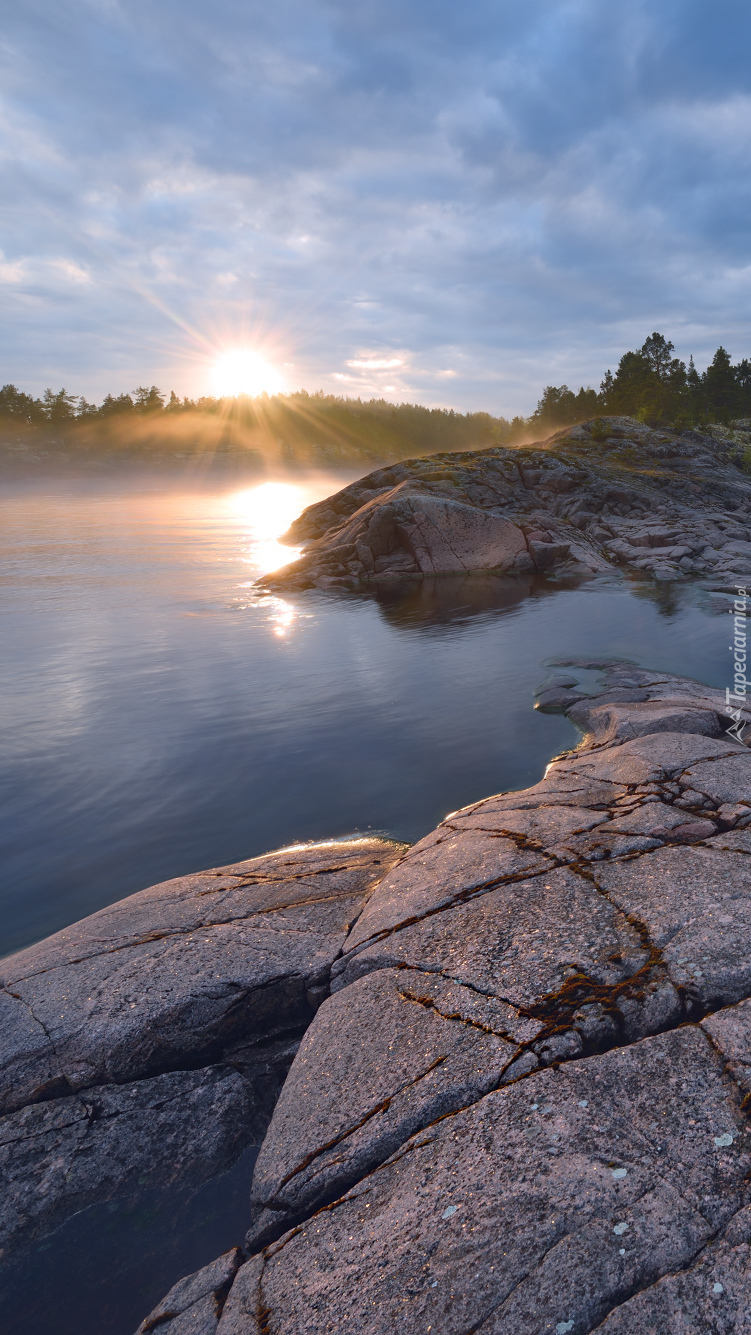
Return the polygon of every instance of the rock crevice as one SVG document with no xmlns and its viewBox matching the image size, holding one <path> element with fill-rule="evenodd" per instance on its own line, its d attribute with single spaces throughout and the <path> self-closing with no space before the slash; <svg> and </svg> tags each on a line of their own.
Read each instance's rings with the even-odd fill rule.
<svg viewBox="0 0 751 1335">
<path fill-rule="evenodd" d="M 191 1172 L 216 1171 L 251 1133 L 260 1141 L 246 1244 L 179 1283 L 139 1328 L 174 1335 L 324 1335 L 334 1331 L 507 1335 L 738 1332 L 747 1316 L 751 1263 L 751 752 L 730 734 L 721 694 L 694 682 L 622 663 L 581 660 L 541 696 L 542 707 L 564 709 L 586 735 L 581 746 L 552 760 L 541 782 L 524 792 L 499 794 L 454 813 L 410 850 L 380 843 L 281 852 L 237 885 L 237 867 L 158 887 L 6 962 L 0 1002 L 13 1017 L 4 1051 L 6 1113 L 0 1120 L 0 1151 L 14 1167 L 6 1213 L 10 1236 L 31 1237 L 117 1183 L 156 1151 L 142 1128 L 194 1155 Z M 222 877 L 226 890 L 207 917 L 206 895 Z M 580 670 L 602 673 L 600 688 L 579 686 Z M 50 1098 L 53 1080 L 65 1078 L 71 1092 Z M 86 954 L 106 941 L 116 953 Z M 276 930 L 256 925 L 271 912 Z"/>
<path fill-rule="evenodd" d="M 0 1157 L 6 1187 L 0 1211 L 0 1244 L 6 1258 L 32 1238 L 41 1238 L 81 1208 L 133 1190 L 144 1171 L 155 1186 L 186 1180 L 196 1184 L 226 1169 L 248 1144 L 260 1143 L 302 1035 L 328 991 L 330 969 L 375 884 L 404 848 L 377 838 L 299 847 L 151 887 L 0 963 L 0 1013 L 4 1019 L 0 1055 Z"/>
<path fill-rule="evenodd" d="M 306 1032 L 274 1112 L 256 1167 L 246 1265 L 239 1269 L 217 1335 L 358 1330 L 537 1335 L 541 1330 L 641 1334 L 668 1300 L 684 1304 L 681 1331 L 694 1330 L 706 1296 L 701 1275 L 751 1241 L 739 1225 L 750 1209 L 748 1099 L 751 1077 L 751 753 L 727 733 L 722 699 L 704 686 L 623 663 L 569 665 L 603 671 L 603 689 L 562 703 L 588 735 L 581 747 L 552 761 L 543 780 L 527 792 L 502 794 L 455 813 L 383 875 L 332 967 L 331 993 Z M 732 1299 L 733 1322 L 747 1307 L 748 1289 Z M 253 1310 L 244 1297 L 252 1279 L 259 1297 Z"/>
</svg>

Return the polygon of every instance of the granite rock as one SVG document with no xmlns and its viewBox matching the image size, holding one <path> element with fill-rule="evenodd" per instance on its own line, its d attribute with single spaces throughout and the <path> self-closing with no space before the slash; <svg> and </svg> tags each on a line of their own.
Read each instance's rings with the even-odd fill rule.
<svg viewBox="0 0 751 1335">
<path fill-rule="evenodd" d="M 425 574 L 451 573 L 467 570 L 495 569 L 505 571 L 513 568 L 518 556 L 527 551 L 524 533 L 509 520 L 476 507 L 437 497 L 421 496 L 412 502 L 412 521 L 401 525 L 401 533 L 420 571 Z"/>
<path fill-rule="evenodd" d="M 700 1331 L 718 1335 L 746 1335 L 751 1328 L 748 1300 L 751 1282 L 751 1211 L 745 1210 L 729 1227 L 727 1236 L 708 1246 L 695 1264 L 674 1274 L 666 1275 L 618 1307 L 596 1329 L 597 1335 L 697 1335 Z"/>
<path fill-rule="evenodd" d="M 723 1077 L 722 1060 L 698 1029 L 675 1030 L 605 1054 L 560 1065 L 493 1092 L 411 1137 L 391 1158 L 339 1199 L 265 1249 L 240 1282 L 238 1298 L 246 1295 L 241 1319 L 228 1301 L 219 1335 L 274 1335 L 356 1330 L 364 1335 L 434 1331 L 457 1335 L 473 1330 L 502 1335 L 537 1335 L 541 1331 L 590 1331 L 636 1292 L 689 1265 L 748 1202 L 749 1134 L 736 1089 Z"/>
<path fill-rule="evenodd" d="M 170 1070 L 210 1065 L 235 1045 L 279 1039 L 304 1030 L 328 984 L 329 969 L 374 884 L 402 852 L 402 847 L 378 839 L 299 847 L 166 882 L 129 897 L 0 962 L 0 1004 L 4 1012 L 2 1052 L 0 1058 L 0 1109 L 7 1112 L 35 1101 L 105 1083 L 121 1083 Z"/>
<path fill-rule="evenodd" d="M 388 969 L 363 977 L 331 999 L 309 1029 L 275 1111 L 273 1133 L 267 1135 L 254 1176 L 252 1203 L 256 1218 L 248 1244 L 252 1250 L 337 1197 L 395 1151 L 417 1130 L 473 1101 L 513 1076 L 522 1049 L 544 1030 L 544 1023 L 523 1017 L 517 1009 L 439 976 L 414 970 Z"/>
<path fill-rule="evenodd" d="M 322 1335 L 337 1331 L 509 1335 L 720 1331 L 737 1334 L 747 1326 L 751 1203 L 751 823 L 751 753 L 728 729 L 724 697 L 700 683 L 614 661 L 575 662 L 558 705 L 586 732 L 582 746 L 553 760 L 541 781 L 524 792 L 499 794 L 452 813 L 425 839 L 384 865 L 341 930 L 326 975 L 327 996 L 314 1008 L 275 1106 L 256 1165 L 243 1263 L 219 1307 L 210 1286 L 173 1316 L 177 1335 Z M 526 472 L 524 485 L 566 498 L 573 472 L 554 467 Z M 644 550 L 658 552 L 681 534 L 666 523 L 641 527 Z M 579 685 L 578 668 L 601 673 L 599 687 Z M 232 1075 L 246 1079 L 233 1058 Z"/>
<path fill-rule="evenodd" d="M 751 860 L 747 853 L 714 848 L 710 839 L 703 846 L 663 847 L 638 860 L 600 864 L 592 870 L 596 884 L 623 912 L 643 923 L 674 983 L 685 996 L 692 1009 L 712 1010 L 751 995 Z"/>
<path fill-rule="evenodd" d="M 378 586 L 379 582 L 470 570 L 487 570 L 511 577 L 532 574 L 586 577 L 621 565 L 667 583 L 697 573 L 743 582 L 751 571 L 751 550 L 747 526 L 751 508 L 751 481 L 744 472 L 742 447 L 715 427 L 703 434 L 655 431 L 629 417 L 604 418 L 609 435 L 603 441 L 599 424 L 584 423 L 529 445 L 432 455 L 383 467 L 309 508 L 295 522 L 283 540 L 305 547 L 301 558 L 258 581 L 261 588 L 321 588 L 334 591 Z"/>
<path fill-rule="evenodd" d="M 401 968 L 444 973 L 454 980 L 528 1011 L 559 993 L 570 977 L 582 976 L 601 987 L 614 987 L 643 968 L 650 954 L 637 930 L 592 884 L 590 879 L 567 867 L 557 867 L 531 878 L 509 882 L 360 946 L 337 963 L 337 989 L 378 968 Z"/>
<path fill-rule="evenodd" d="M 416 844 L 384 878 L 377 896 L 373 896 L 349 934 L 346 943 L 348 954 L 364 941 L 431 916 L 451 905 L 464 902 L 505 882 L 512 882 L 553 867 L 554 863 L 537 847 L 521 847 L 516 839 L 499 837 L 497 833 L 469 828 L 455 829 L 447 821 L 437 831 Z M 336 988 L 343 963 L 339 958 L 332 967 L 332 987 Z"/>
<path fill-rule="evenodd" d="M 136 1335 L 145 1335 L 157 1328 L 161 1335 L 214 1335 L 220 1317 L 233 1280 L 243 1260 L 243 1254 L 236 1246 L 195 1273 L 179 1281 L 141 1324 Z"/>
<path fill-rule="evenodd" d="M 747 1105 L 751 1094 L 751 1000 L 747 999 L 737 1005 L 719 1010 L 709 1015 L 701 1022 L 701 1026 L 726 1060 L 726 1068 L 745 1095 Z"/>
<path fill-rule="evenodd" d="M 0 1151 L 6 1188 L 0 1208 L 0 1244 L 7 1254 L 30 1237 L 43 1237 L 76 1210 L 131 1190 L 145 1174 L 153 1184 L 202 1181 L 225 1169 L 249 1143 L 260 1143 L 299 1041 L 329 989 L 330 968 L 376 882 L 401 854 L 404 847 L 377 838 L 297 847 L 163 883 L 126 899 L 1 962 Z"/>
</svg>

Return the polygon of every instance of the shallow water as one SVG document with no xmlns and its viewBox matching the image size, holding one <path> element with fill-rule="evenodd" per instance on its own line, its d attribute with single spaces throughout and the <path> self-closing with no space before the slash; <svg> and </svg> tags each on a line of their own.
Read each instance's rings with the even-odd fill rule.
<svg viewBox="0 0 751 1335">
<path fill-rule="evenodd" d="M 321 477 L 197 485 L 156 478 L 8 485 L 0 498 L 2 545 L 2 690 L 0 955 L 20 948 L 137 889 L 182 873 L 243 858 L 295 841 L 379 830 L 413 842 L 449 811 L 494 792 L 534 783 L 552 754 L 577 742 L 575 728 L 563 718 L 532 712 L 534 692 L 553 656 L 620 656 L 725 686 L 729 659 L 724 625 L 698 587 L 631 583 L 617 575 L 572 587 L 480 577 L 428 581 L 378 596 L 257 597 L 253 578 L 291 555 L 275 539 L 303 506 L 339 487 L 343 478 Z M 13 1298 L 10 1328 L 25 1332 L 64 1329 L 63 1314 L 80 1304 L 76 1335 L 126 1335 L 134 1328 L 132 1295 L 136 1286 L 142 1316 L 178 1277 L 240 1239 L 236 1176 L 214 1183 L 210 1225 L 201 1193 L 173 1210 L 173 1247 L 138 1245 L 139 1205 L 113 1202 L 107 1217 L 106 1248 L 125 1258 L 118 1270 L 92 1260 L 78 1270 L 65 1257 L 98 1255 L 105 1243 L 99 1208 L 87 1211 L 34 1252 L 34 1309 Z M 17 1268 L 8 1281 L 17 1296 L 29 1285 Z M 91 1272 L 98 1267 L 104 1273 L 93 1300 Z"/>
<path fill-rule="evenodd" d="M 138 1195 L 97 1205 L 74 1216 L 54 1234 L 27 1247 L 5 1271 L 0 1270 L 0 1299 L 3 1335 L 131 1335 L 177 1279 L 196 1270 L 236 1244 L 241 1246 L 248 1224 L 248 1204 L 252 1174 L 259 1149 L 250 1146 L 228 1172 L 198 1186 L 186 1184 L 161 1191 L 144 1186 Z"/>
</svg>

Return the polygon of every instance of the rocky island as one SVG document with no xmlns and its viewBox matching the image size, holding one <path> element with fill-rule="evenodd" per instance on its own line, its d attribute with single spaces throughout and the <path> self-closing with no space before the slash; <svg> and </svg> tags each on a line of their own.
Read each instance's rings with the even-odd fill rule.
<svg viewBox="0 0 751 1335">
<path fill-rule="evenodd" d="M 680 432 L 653 429 L 630 417 L 607 417 L 567 428 L 536 444 L 431 455 L 380 468 L 304 511 L 281 540 L 304 548 L 302 557 L 259 581 L 266 589 L 359 589 L 400 580 L 468 571 L 490 571 L 499 574 L 586 576 L 621 565 L 664 581 L 700 574 L 728 580 L 751 573 L 751 420 Z"/>
<path fill-rule="evenodd" d="M 140 1335 L 317 1335 L 337 1331 L 505 1335 L 667 1335 L 740 1332 L 748 1318 L 751 1272 L 751 753 L 729 730 L 724 694 L 695 682 L 616 661 L 563 664 L 541 697 L 542 708 L 564 710 L 585 735 L 579 748 L 554 758 L 538 785 L 498 795 L 454 813 L 411 849 L 374 839 L 296 848 L 156 886 L 113 906 L 2 963 L 3 1230 L 6 1253 L 143 1172 L 216 1172 L 252 1140 L 261 1141 L 244 1242 L 176 1285 L 139 1327 Z M 602 675 L 594 693 L 579 682 L 593 667 Z"/>
</svg>

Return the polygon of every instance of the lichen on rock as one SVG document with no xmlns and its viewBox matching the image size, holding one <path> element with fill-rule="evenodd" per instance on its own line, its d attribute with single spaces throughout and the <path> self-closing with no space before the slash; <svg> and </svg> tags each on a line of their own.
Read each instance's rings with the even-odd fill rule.
<svg viewBox="0 0 751 1335">
<path fill-rule="evenodd" d="M 694 575 L 751 578 L 751 478 L 746 475 L 746 452 L 738 433 L 710 427 L 706 433 L 654 430 L 632 418 L 612 417 L 568 428 L 536 444 L 425 456 L 381 468 L 304 511 L 281 540 L 304 547 L 302 557 L 259 580 L 261 589 L 367 589 L 393 580 L 488 570 L 508 578 L 531 574 L 589 576 L 621 565 L 668 582 Z"/>
<path fill-rule="evenodd" d="M 168 1105 L 163 1086 L 192 1120 L 167 1126 L 167 1134 L 220 1157 L 241 1130 L 265 1115 L 244 1244 L 177 1284 L 139 1328 L 171 1335 L 328 1335 L 332 1331 L 508 1335 L 738 1331 L 748 1322 L 751 1230 L 751 751 L 729 731 L 724 695 L 700 683 L 617 661 L 576 660 L 543 691 L 544 707 L 567 711 L 585 734 L 581 746 L 552 760 L 542 780 L 526 791 L 497 794 L 453 813 L 409 850 L 375 841 L 292 850 L 146 891 L 5 963 L 7 1111 L 0 1123 L 10 1155 L 26 1136 L 6 1210 L 33 1199 L 51 1150 L 68 1198 L 48 1173 L 58 1212 L 89 1198 L 75 1137 L 87 1137 L 101 1156 L 121 1142 L 133 1158 L 127 1118 Z M 263 1042 L 291 1042 L 293 1048 L 260 1110 L 257 1059 Z M 129 1016 L 128 970 L 141 988 L 150 976 L 153 989 L 141 1018 Z M 259 1001 L 238 1007 L 244 1029 L 238 1034 L 226 988 L 232 977 Z M 148 1065 L 168 1040 L 181 1062 L 158 1074 Z M 85 984 L 96 1001 L 89 1026 L 79 1024 Z M 186 943 L 199 935 L 209 972 Z M 600 686 L 581 685 L 595 670 Z"/>
<path fill-rule="evenodd" d="M 319 1335 L 338 1330 L 538 1335 L 539 1331 L 694 1331 L 723 1294 L 724 1330 L 735 1331 L 748 1306 L 751 1141 L 747 1114 L 751 1045 L 751 863 L 751 752 L 730 735 L 720 693 L 690 681 L 620 663 L 582 663 L 571 667 L 601 667 L 603 687 L 566 705 L 588 732 L 580 748 L 555 759 L 533 789 L 494 796 L 453 814 L 384 874 L 332 968 L 332 993 L 309 1027 L 280 1096 L 256 1166 L 247 1253 L 217 1327 L 217 1335 Z"/>
</svg>

